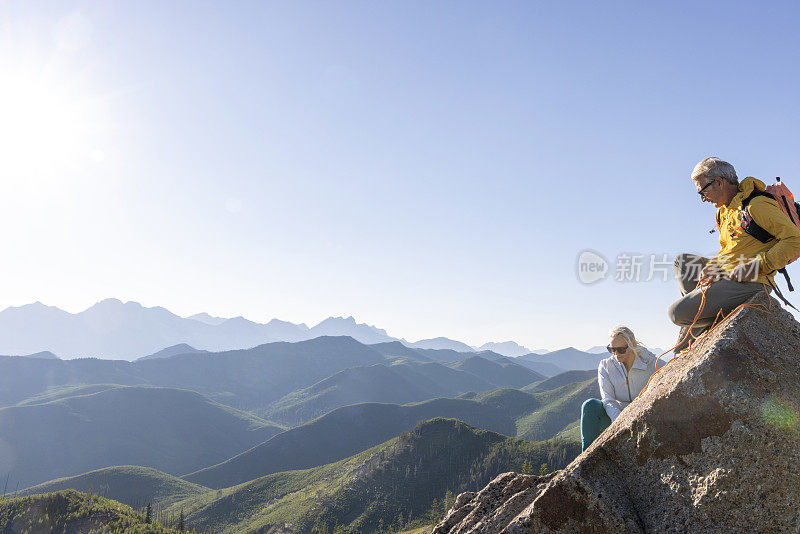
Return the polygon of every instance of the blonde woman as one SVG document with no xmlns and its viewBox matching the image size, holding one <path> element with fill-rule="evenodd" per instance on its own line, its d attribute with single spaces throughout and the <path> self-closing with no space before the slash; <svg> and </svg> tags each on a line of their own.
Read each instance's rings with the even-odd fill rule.
<svg viewBox="0 0 800 534">
<path fill-rule="evenodd" d="M 609 344 L 607 348 L 611 356 L 601 361 L 598 367 L 598 382 L 602 399 L 589 399 L 582 405 L 581 426 L 582 447 L 584 451 L 619 415 L 623 409 L 633 401 L 647 384 L 650 377 L 655 371 L 656 357 L 637 341 L 632 331 L 627 326 L 619 326 L 612 329 L 609 334 Z"/>
</svg>

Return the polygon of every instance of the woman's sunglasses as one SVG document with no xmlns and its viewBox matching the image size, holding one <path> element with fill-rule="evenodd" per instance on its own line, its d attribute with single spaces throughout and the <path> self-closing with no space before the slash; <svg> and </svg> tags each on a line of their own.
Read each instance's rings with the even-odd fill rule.
<svg viewBox="0 0 800 534">
<path fill-rule="evenodd" d="M 618 353 L 623 354 L 627 351 L 628 347 L 628 346 L 617 347 L 613 347 L 609 345 L 609 346 L 606 347 L 609 353 L 613 353 L 611 354 Z"/>
</svg>

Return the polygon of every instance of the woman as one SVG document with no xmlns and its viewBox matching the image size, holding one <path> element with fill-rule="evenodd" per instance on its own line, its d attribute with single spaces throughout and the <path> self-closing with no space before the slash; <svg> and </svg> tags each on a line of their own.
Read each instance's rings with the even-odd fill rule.
<svg viewBox="0 0 800 534">
<path fill-rule="evenodd" d="M 609 333 L 610 343 L 606 349 L 613 355 L 601 361 L 598 367 L 598 383 L 602 400 L 592 399 L 585 401 L 582 407 L 581 428 L 582 447 L 584 451 L 619 415 L 624 408 L 633 401 L 647 384 L 651 376 L 654 372 L 657 358 L 641 344 L 637 342 L 633 333 L 628 327 L 618 326 Z"/>
</svg>

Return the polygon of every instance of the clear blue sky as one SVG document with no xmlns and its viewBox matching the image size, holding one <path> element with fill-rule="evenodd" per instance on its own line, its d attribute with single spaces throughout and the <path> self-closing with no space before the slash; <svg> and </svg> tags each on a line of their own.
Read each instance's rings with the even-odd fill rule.
<svg viewBox="0 0 800 534">
<path fill-rule="evenodd" d="M 620 252 L 648 254 L 715 253 L 712 206 L 699 202 L 688 175 L 695 162 L 710 154 L 730 160 L 742 177 L 753 175 L 771 182 L 778 174 L 800 194 L 798 10 L 795 3 L 711 2 L 12 2 L 0 2 L 0 238 L 4 276 L 0 277 L 0 308 L 38 300 L 76 312 L 107 296 L 162 306 L 182 315 L 196 313 L 313 323 L 331 315 L 351 315 L 409 340 L 442 335 L 475 344 L 513 339 L 533 349 L 604 344 L 609 327 L 625 322 L 649 344 L 668 347 L 676 334 L 664 311 L 678 293 L 671 282 L 579 284 L 574 263 L 581 249 L 594 249 L 613 261 Z"/>
</svg>

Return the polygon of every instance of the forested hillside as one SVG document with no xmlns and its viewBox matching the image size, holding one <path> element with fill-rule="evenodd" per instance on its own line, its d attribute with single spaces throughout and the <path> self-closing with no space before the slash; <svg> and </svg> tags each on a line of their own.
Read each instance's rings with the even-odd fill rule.
<svg viewBox="0 0 800 534">
<path fill-rule="evenodd" d="M 148 521 L 146 514 L 137 512 L 123 504 L 97 496 L 78 492 L 73 489 L 55 492 L 22 497 L 0 499 L 0 532 L 7 534 L 69 533 L 74 534 L 110 533 L 141 534 L 175 534 L 180 530 L 164 527 L 152 519 Z M 175 521 L 169 521 L 177 527 L 179 516 L 175 516 Z"/>
<path fill-rule="evenodd" d="M 506 437 L 496 433 L 477 429 L 453 419 L 435 419 L 420 424 L 410 432 L 344 460 L 307 470 L 276 473 L 233 487 L 212 492 L 175 503 L 168 511 L 184 510 L 193 525 L 210 532 L 249 532 L 264 531 L 281 526 L 291 532 L 333 532 L 352 533 L 385 532 L 389 529 L 427 524 L 443 514 L 445 501 L 451 501 L 455 494 L 480 487 L 501 472 L 512 470 L 540 469 L 543 463 L 549 468 L 561 468 L 577 454 L 580 445 L 571 441 L 533 442 Z"/>
</svg>

